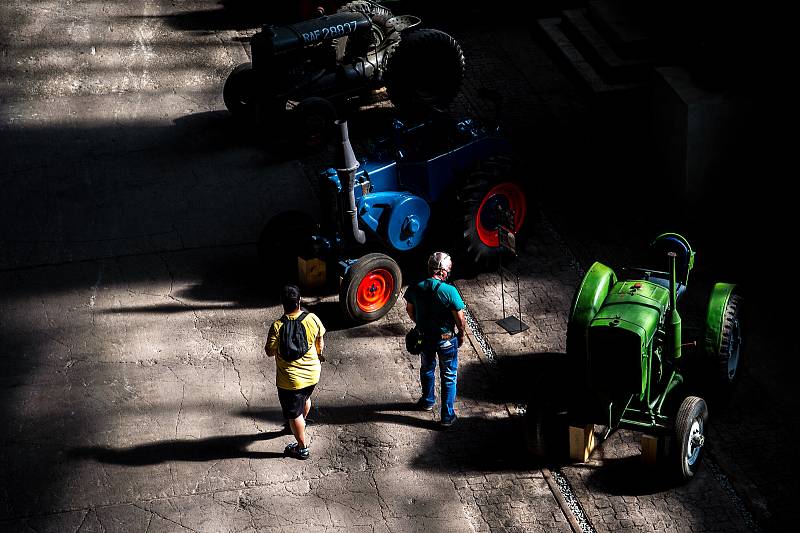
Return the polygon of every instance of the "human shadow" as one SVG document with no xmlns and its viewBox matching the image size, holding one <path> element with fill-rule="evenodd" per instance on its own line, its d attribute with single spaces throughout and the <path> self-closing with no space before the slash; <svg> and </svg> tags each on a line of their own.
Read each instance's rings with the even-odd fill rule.
<svg viewBox="0 0 800 533">
<path fill-rule="evenodd" d="M 274 458 L 283 457 L 283 453 L 250 451 L 246 448 L 254 442 L 261 440 L 269 440 L 288 434 L 282 430 L 254 434 L 214 437 L 202 439 L 183 439 L 163 441 L 124 448 L 115 448 L 100 446 L 74 448 L 68 451 L 69 457 L 77 459 L 92 459 L 102 463 L 138 466 L 158 464 L 168 461 L 181 461 L 200 462 L 233 458 Z"/>
</svg>

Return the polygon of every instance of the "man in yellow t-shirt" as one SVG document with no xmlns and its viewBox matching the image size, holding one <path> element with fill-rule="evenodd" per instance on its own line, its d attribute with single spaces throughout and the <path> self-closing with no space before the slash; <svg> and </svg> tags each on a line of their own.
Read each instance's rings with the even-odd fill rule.
<svg viewBox="0 0 800 533">
<path fill-rule="evenodd" d="M 310 456 L 305 430 L 306 424 L 305 420 L 311 408 L 311 394 L 320 377 L 321 367 L 320 361 L 324 361 L 323 353 L 325 328 L 317 316 L 312 313 L 305 313 L 305 318 L 299 318 L 304 314 L 300 309 L 301 298 L 299 288 L 294 285 L 287 285 L 282 289 L 281 300 L 285 313 L 284 317 L 289 320 L 302 319 L 301 323 L 305 330 L 308 350 L 305 354 L 293 360 L 281 353 L 280 331 L 284 324 L 281 319 L 275 321 L 271 326 L 265 348 L 266 355 L 276 358 L 276 383 L 283 414 L 297 442 L 288 445 L 284 451 L 287 456 L 305 460 Z"/>
</svg>

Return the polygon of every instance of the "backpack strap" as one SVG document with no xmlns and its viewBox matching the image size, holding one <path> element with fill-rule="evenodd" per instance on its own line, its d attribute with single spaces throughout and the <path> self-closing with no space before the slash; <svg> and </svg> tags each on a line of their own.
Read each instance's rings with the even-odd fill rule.
<svg viewBox="0 0 800 533">
<path fill-rule="evenodd" d="M 294 320 L 301 322 L 307 317 L 309 313 L 305 311 L 304 311 L 295 319 Z M 285 314 L 279 319 L 284 326 L 289 320 L 290 320 L 286 314 Z"/>
<path fill-rule="evenodd" d="M 436 295 L 437 294 L 440 287 L 443 282 L 442 280 L 436 280 L 439 281 L 439 282 L 433 290 L 432 293 L 432 295 Z"/>
</svg>

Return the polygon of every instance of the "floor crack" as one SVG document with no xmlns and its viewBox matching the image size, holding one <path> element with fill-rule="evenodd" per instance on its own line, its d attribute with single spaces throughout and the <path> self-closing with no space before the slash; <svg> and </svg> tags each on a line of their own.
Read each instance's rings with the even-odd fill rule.
<svg viewBox="0 0 800 533">
<path fill-rule="evenodd" d="M 157 516 L 162 519 L 177 525 L 182 528 L 195 533 L 199 533 L 198 531 L 188 527 L 178 522 L 160 514 L 150 509 L 146 509 L 134 503 L 133 506 L 151 514 L 151 520 L 153 516 Z M 148 525 L 149 528 L 149 522 Z"/>
</svg>

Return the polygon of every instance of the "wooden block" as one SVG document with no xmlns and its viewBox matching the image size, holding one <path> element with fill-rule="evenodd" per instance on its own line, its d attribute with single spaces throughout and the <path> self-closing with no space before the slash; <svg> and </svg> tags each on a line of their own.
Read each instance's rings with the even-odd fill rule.
<svg viewBox="0 0 800 533">
<path fill-rule="evenodd" d="M 570 457 L 573 461 L 582 462 L 586 462 L 595 446 L 594 431 L 594 425 L 592 424 L 583 427 L 579 427 L 569 426 L 569 439 Z"/>
<path fill-rule="evenodd" d="M 655 436 L 643 434 L 641 440 L 641 456 L 643 464 L 653 466 L 657 464 L 659 445 L 659 438 Z"/>
<path fill-rule="evenodd" d="M 298 272 L 300 285 L 304 289 L 313 289 L 321 287 L 325 284 L 326 276 L 326 267 L 325 262 L 317 258 L 306 259 L 298 256 Z"/>
</svg>

